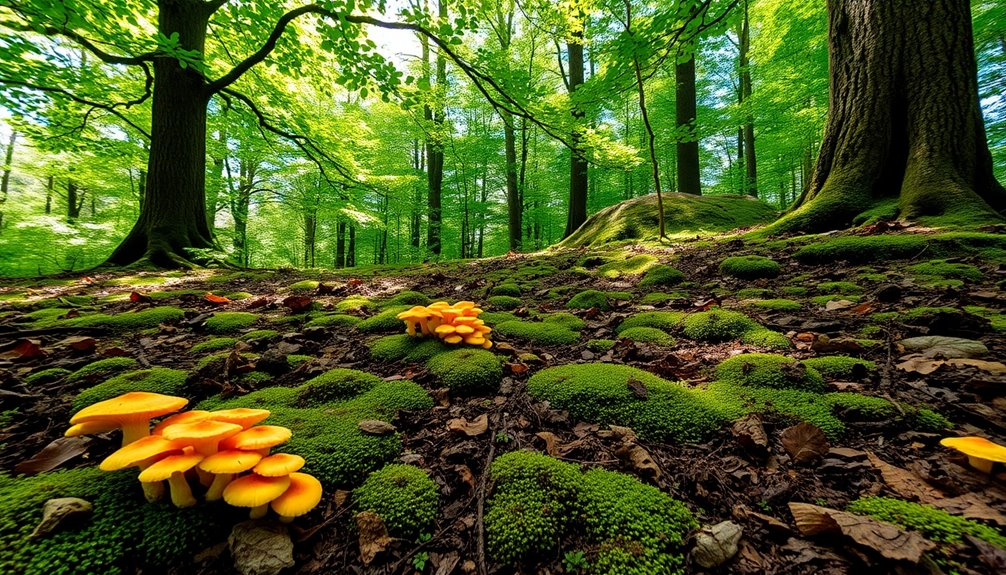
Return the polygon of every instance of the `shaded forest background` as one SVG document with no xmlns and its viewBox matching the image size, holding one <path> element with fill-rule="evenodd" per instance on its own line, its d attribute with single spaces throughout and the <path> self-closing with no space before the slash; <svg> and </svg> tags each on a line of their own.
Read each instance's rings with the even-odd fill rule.
<svg viewBox="0 0 1006 575">
<path fill-rule="evenodd" d="M 309 135 L 325 153 L 351 172 L 349 178 L 332 178 L 299 146 L 263 129 L 253 111 L 218 96 L 210 101 L 207 170 L 207 217 L 228 260 L 251 267 L 335 267 L 500 255 L 511 249 L 508 185 L 519 192 L 520 251 L 538 250 L 561 240 L 566 228 L 570 182 L 570 149 L 534 122 L 500 113 L 471 82 L 433 47 L 406 32 L 384 32 L 371 38 L 384 55 L 415 80 L 403 98 L 389 97 L 332 61 L 306 23 L 279 51 L 299 46 L 296 70 L 274 60 L 245 73 L 238 83 L 269 114 L 270 124 Z M 797 199 L 813 167 L 828 107 L 827 17 L 825 4 L 754 0 L 731 9 L 729 16 L 653 68 L 643 85 L 662 191 L 682 191 L 681 149 L 697 142 L 701 194 L 750 194 L 781 210 Z M 148 144 L 135 127 L 149 125 L 149 103 L 105 110 L 7 82 L 0 86 L 0 275 L 19 276 L 79 270 L 101 263 L 134 225 L 144 194 Z M 583 84 L 570 97 L 571 63 L 566 43 L 543 12 L 504 0 L 484 4 L 476 34 L 468 34 L 457 50 L 510 90 L 533 95 L 543 114 L 579 109 L 590 128 L 583 135 L 583 150 L 588 162 L 587 212 L 655 191 L 646 132 L 635 84 L 624 80 L 632 67 L 618 43 L 626 18 L 612 7 L 587 19 L 583 32 Z M 975 0 L 972 9 L 981 104 L 997 179 L 1006 182 L 1006 9 L 993 0 Z M 143 81 L 104 64 L 68 43 L 49 48 L 97 102 L 143 92 Z M 429 230 L 430 146 L 443 151 L 441 250 L 433 254 Z M 682 121 L 681 79 L 693 57 L 695 74 L 695 122 Z M 240 21 L 231 30 L 211 30 L 224 45 L 244 32 Z M 19 62 L 2 74 L 11 79 L 32 62 Z"/>
</svg>

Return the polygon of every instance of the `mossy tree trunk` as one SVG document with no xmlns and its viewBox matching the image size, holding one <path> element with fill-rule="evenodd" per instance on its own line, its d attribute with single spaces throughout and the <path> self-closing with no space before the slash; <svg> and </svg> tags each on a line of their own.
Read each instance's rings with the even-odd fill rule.
<svg viewBox="0 0 1006 575">
<path fill-rule="evenodd" d="M 1006 192 L 994 177 L 979 104 L 969 0 L 935 0 L 924 2 L 901 2 L 893 0 L 829 0 L 830 103 L 828 119 L 816 166 L 793 210 L 770 229 L 774 231 L 821 231 L 850 226 L 856 216 L 883 199 L 898 198 L 901 219 L 940 215 L 954 216 L 962 223 L 998 218 L 1006 208 Z"/>
</svg>

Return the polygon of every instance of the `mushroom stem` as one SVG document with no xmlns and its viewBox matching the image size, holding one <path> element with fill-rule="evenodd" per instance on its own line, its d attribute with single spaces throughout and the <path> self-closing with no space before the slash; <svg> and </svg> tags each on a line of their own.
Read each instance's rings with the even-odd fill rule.
<svg viewBox="0 0 1006 575">
<path fill-rule="evenodd" d="M 268 503 L 251 508 L 249 515 L 250 519 L 260 519 L 266 516 L 269 507 Z"/>
<path fill-rule="evenodd" d="M 281 515 L 280 514 L 279 519 L 282 523 L 290 523 L 293 521 L 294 517 L 290 516 L 285 516 Z"/>
<path fill-rule="evenodd" d="M 164 494 L 164 484 L 161 480 L 156 482 L 141 482 L 144 494 L 147 501 L 152 503 L 161 499 Z"/>
<path fill-rule="evenodd" d="M 987 474 L 991 474 L 994 463 L 993 461 L 984 459 L 974 456 L 968 456 L 968 460 L 970 465 L 974 468 L 982 472 Z"/>
<path fill-rule="evenodd" d="M 428 336 L 431 332 L 428 323 L 428 318 L 424 317 L 419 319 L 420 329 L 421 327 L 421 332 L 423 336 Z"/>
<path fill-rule="evenodd" d="M 232 480 L 235 474 L 223 473 L 214 475 L 213 481 L 205 495 L 206 501 L 216 501 L 222 499 L 223 490 Z"/>
<path fill-rule="evenodd" d="M 149 436 L 149 420 L 142 420 L 142 421 L 122 423 L 122 445 L 123 447 L 145 437 Z"/>
<path fill-rule="evenodd" d="M 171 474 L 168 481 L 172 503 L 177 507 L 181 508 L 194 506 L 197 502 L 192 493 L 191 489 L 182 472 L 176 472 Z"/>
</svg>

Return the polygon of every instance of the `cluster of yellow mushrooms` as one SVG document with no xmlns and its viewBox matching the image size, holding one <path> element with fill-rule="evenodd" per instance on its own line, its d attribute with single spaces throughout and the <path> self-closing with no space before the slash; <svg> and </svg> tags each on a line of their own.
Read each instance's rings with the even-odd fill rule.
<svg viewBox="0 0 1006 575">
<path fill-rule="evenodd" d="M 452 305 L 442 300 L 426 306 L 416 306 L 395 316 L 405 323 L 407 333 L 412 337 L 435 336 L 450 344 L 465 344 L 478 346 L 488 349 L 493 346 L 487 335 L 493 330 L 477 317 L 483 311 L 470 301 L 460 301 Z"/>
<path fill-rule="evenodd" d="M 264 517 L 270 507 L 286 522 L 313 509 L 322 499 L 322 486 L 316 478 L 298 471 L 306 463 L 301 456 L 279 453 L 269 455 L 271 448 L 286 442 L 292 434 L 288 428 L 270 425 L 255 425 L 270 416 L 269 410 L 241 408 L 212 411 L 195 410 L 177 413 L 188 403 L 188 399 L 147 392 L 131 392 L 112 399 L 93 404 L 77 412 L 71 419 L 72 427 L 65 432 L 67 437 L 122 430 L 122 447 L 100 463 L 100 469 L 111 472 L 136 466 L 140 471 L 139 478 L 148 501 L 155 501 L 163 497 L 165 480 L 169 488 L 171 501 L 178 507 L 188 507 L 197 504 L 188 478 L 204 487 L 206 501 L 222 500 L 233 506 L 251 508 L 251 519 Z M 150 429 L 151 419 L 170 415 L 162 420 Z"/>
</svg>

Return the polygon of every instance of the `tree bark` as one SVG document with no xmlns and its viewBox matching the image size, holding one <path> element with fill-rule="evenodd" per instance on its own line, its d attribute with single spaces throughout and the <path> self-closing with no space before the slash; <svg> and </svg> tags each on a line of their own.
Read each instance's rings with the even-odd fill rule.
<svg viewBox="0 0 1006 575">
<path fill-rule="evenodd" d="M 587 217 L 588 164 L 578 148 L 578 144 L 581 138 L 578 130 L 574 129 L 571 138 L 569 196 L 569 204 L 564 237 L 569 236 L 585 222 Z M 583 35 L 582 31 L 573 34 L 567 44 L 568 70 L 568 90 L 573 101 L 572 112 L 574 118 L 578 123 L 585 116 L 585 112 L 577 104 L 575 100 L 575 93 L 579 86 L 584 83 Z"/>
<path fill-rule="evenodd" d="M 427 247 L 432 254 L 438 257 L 441 253 L 442 209 L 442 195 L 444 151 L 442 128 L 444 123 L 444 113 L 443 102 L 438 99 L 446 96 L 446 60 L 442 51 L 438 50 L 436 60 L 436 87 L 443 92 L 438 95 L 437 107 L 432 116 L 434 136 L 427 144 L 428 222 Z M 447 0 L 439 0 L 438 7 L 438 13 L 440 20 L 446 22 L 448 17 Z M 429 107 L 426 114 L 429 115 Z"/>
<path fill-rule="evenodd" d="M 513 116 L 509 112 L 501 111 L 504 127 L 506 195 L 507 197 L 509 249 L 517 253 L 521 250 L 523 227 L 522 221 L 523 207 L 518 183 L 516 141 L 516 133 Z"/>
<path fill-rule="evenodd" d="M 752 84 L 749 59 L 750 39 L 750 28 L 748 16 L 747 4 L 745 1 L 743 18 L 739 38 L 739 68 L 740 100 L 745 119 L 741 129 L 743 148 L 743 156 L 738 156 L 738 161 L 743 163 L 743 193 L 757 197 L 757 169 L 755 148 L 754 121 L 749 102 L 752 95 Z"/>
<path fill-rule="evenodd" d="M 1006 209 L 1006 192 L 994 177 L 979 104 L 969 0 L 933 0 L 929 2 L 906 2 L 858 0 L 832 0 L 828 1 L 830 90 L 829 114 L 816 165 L 794 210 L 771 227 L 769 231 L 822 231 L 849 226 L 859 214 L 884 198 L 898 198 L 900 219 L 947 215 L 962 223 L 999 220 Z"/>
<path fill-rule="evenodd" d="M 696 122 L 696 78 L 694 53 L 686 61 L 677 63 L 675 68 L 676 76 L 675 108 L 676 124 L 679 134 L 676 146 L 677 160 L 677 192 L 701 195 L 699 152 Z"/>
<path fill-rule="evenodd" d="M 129 265 L 143 260 L 160 267 L 192 267 L 191 256 L 185 252 L 188 248 L 211 249 L 216 247 L 213 236 L 207 224 L 205 200 L 206 128 L 207 105 L 209 96 L 203 75 L 189 67 L 183 69 L 178 60 L 167 56 L 156 56 L 153 65 L 154 78 L 151 119 L 151 142 L 147 173 L 147 192 L 137 221 L 132 230 L 106 261 L 113 265 Z M 168 38 L 177 33 L 180 48 L 203 53 L 211 5 L 199 0 L 158 0 L 158 31 Z"/>
<path fill-rule="evenodd" d="M 12 171 L 13 154 L 17 138 L 17 132 L 12 129 L 5 152 L 4 157 L 3 173 L 0 177 L 0 232 L 2 234 L 4 213 L 3 210 L 9 196 L 9 184 Z"/>
<path fill-rule="evenodd" d="M 71 178 L 67 182 L 67 220 L 72 223 L 79 217 L 82 204 L 84 198 L 78 193 L 79 189 L 77 181 Z"/>
<path fill-rule="evenodd" d="M 54 175 L 49 175 L 47 179 L 46 189 L 46 193 L 45 214 L 50 216 L 52 208 L 52 200 L 53 196 L 55 179 Z"/>
</svg>

